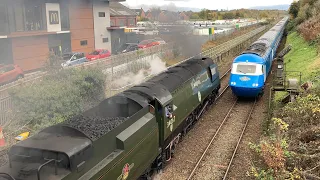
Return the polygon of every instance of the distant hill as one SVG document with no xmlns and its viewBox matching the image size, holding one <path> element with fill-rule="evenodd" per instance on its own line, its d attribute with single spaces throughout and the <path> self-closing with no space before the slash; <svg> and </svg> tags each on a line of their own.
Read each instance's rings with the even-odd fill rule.
<svg viewBox="0 0 320 180">
<path fill-rule="evenodd" d="M 288 10 L 290 6 L 289 4 L 284 4 L 282 5 L 265 6 L 259 6 L 248 8 L 250 9 L 265 10 Z"/>
</svg>

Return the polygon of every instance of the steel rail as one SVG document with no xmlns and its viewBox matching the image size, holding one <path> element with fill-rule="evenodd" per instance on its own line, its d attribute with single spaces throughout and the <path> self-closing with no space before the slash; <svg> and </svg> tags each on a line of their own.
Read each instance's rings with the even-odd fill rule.
<svg viewBox="0 0 320 180">
<path fill-rule="evenodd" d="M 227 114 L 222 122 L 214 135 L 211 139 L 205 150 L 202 154 L 198 161 L 197 162 L 197 163 L 190 174 L 187 180 L 190 180 L 191 179 L 198 168 L 203 158 L 206 154 L 212 143 L 216 138 L 220 130 L 225 123 L 233 109 L 234 109 L 235 106 L 238 101 L 239 100 L 235 100 L 233 104 L 229 110 Z"/>
<path fill-rule="evenodd" d="M 247 128 L 247 126 L 248 124 L 254 109 L 256 105 L 257 99 L 255 99 L 254 104 L 253 104 L 246 120 L 246 122 L 241 134 L 238 140 L 237 144 L 235 148 L 232 156 L 230 160 L 226 171 L 224 175 L 223 180 L 225 180 L 228 174 L 232 163 L 234 159 L 236 153 L 238 149 L 240 143 L 243 137 L 244 133 Z"/>
<path fill-rule="evenodd" d="M 211 139 L 206 148 L 197 162 L 197 163 L 190 174 L 188 178 L 188 180 L 190 180 L 193 176 L 198 168 L 202 160 L 207 153 L 207 152 L 219 133 L 221 129 L 229 117 L 230 114 L 234 108 L 238 101 L 238 99 L 237 98 L 229 110 L 227 114 L 224 118 L 222 122 L 214 135 Z M 238 149 L 240 143 L 242 139 L 247 126 L 252 114 L 257 101 L 257 99 L 256 98 L 251 108 L 249 113 L 248 114 L 248 118 L 247 116 L 246 122 L 238 139 L 237 144 L 233 152 L 233 154 L 229 162 L 226 172 L 225 172 L 223 180 L 225 180 L 227 176 L 236 153 Z M 224 89 L 226 90 L 229 86 L 228 86 Z"/>
</svg>

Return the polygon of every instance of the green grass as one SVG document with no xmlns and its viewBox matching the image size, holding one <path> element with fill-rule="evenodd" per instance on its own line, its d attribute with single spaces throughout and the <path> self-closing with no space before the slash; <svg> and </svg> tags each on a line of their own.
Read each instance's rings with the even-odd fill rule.
<svg viewBox="0 0 320 180">
<path fill-rule="evenodd" d="M 310 46 L 309 43 L 304 40 L 298 33 L 295 32 L 288 35 L 287 42 L 286 46 L 290 44 L 292 45 L 292 50 L 285 56 L 286 70 L 287 71 L 298 71 L 302 72 L 302 82 L 309 80 L 314 72 L 317 71 L 317 66 L 319 69 L 320 65 L 320 62 L 317 63 L 316 60 L 319 61 L 319 57 L 317 53 L 317 47 L 313 45 L 314 46 Z"/>
<path fill-rule="evenodd" d="M 314 45 L 309 45 L 309 43 L 304 40 L 298 33 L 294 32 L 288 35 L 286 45 L 287 47 L 290 43 L 292 47 L 292 48 L 290 52 L 284 57 L 285 59 L 286 67 L 286 71 L 300 71 L 302 74 L 302 83 L 312 79 L 319 74 L 320 64 L 320 58 L 318 55 L 317 51 L 317 47 Z M 276 92 L 275 94 L 274 101 L 279 102 L 289 93 L 285 92 Z M 288 72 L 287 75 L 290 78 L 299 78 L 299 74 L 297 73 L 292 73 Z"/>
</svg>

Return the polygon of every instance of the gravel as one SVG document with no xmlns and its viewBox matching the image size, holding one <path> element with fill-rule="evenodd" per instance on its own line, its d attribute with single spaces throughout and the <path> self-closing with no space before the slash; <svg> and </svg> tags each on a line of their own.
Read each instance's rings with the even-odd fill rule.
<svg viewBox="0 0 320 180">
<path fill-rule="evenodd" d="M 237 143 L 239 137 L 245 124 L 249 112 L 253 105 L 253 101 L 245 101 L 243 102 L 237 102 L 237 103 L 231 113 L 224 125 L 219 132 L 215 141 L 211 145 L 207 153 L 204 157 L 192 179 L 201 180 L 222 179 L 225 173 L 227 167 Z"/>
<path fill-rule="evenodd" d="M 123 117 L 112 117 L 104 118 L 96 116 L 89 117 L 81 115 L 80 115 L 69 119 L 62 123 L 62 125 L 64 125 L 72 127 L 79 130 L 80 131 L 87 135 L 90 139 L 94 141 L 98 139 L 107 133 L 121 124 L 127 119 Z"/>
</svg>

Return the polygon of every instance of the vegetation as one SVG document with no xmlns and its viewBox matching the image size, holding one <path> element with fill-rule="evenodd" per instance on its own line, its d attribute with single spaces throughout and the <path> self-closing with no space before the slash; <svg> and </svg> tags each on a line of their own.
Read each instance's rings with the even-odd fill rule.
<svg viewBox="0 0 320 180">
<path fill-rule="evenodd" d="M 260 179 L 320 179 L 320 130 L 319 126 L 320 122 L 320 82 L 319 73 L 320 59 L 317 50 L 319 46 L 319 18 L 316 12 L 319 12 L 320 4 L 320 0 L 299 0 L 301 1 L 292 3 L 289 12 L 291 16 L 291 21 L 287 28 L 291 32 L 287 39 L 287 45 L 292 44 L 292 51 L 285 56 L 286 71 L 301 71 L 303 76 L 303 82 L 309 81 L 313 82 L 313 87 L 307 91 L 301 92 L 295 101 L 280 106 L 278 101 L 276 107 L 273 112 L 273 117 L 269 126 L 267 135 L 262 137 L 258 144 L 250 143 L 250 147 L 256 152 L 262 162 L 256 161 L 247 175 Z M 276 100 L 280 100 L 284 93 L 276 94 Z"/>
<path fill-rule="evenodd" d="M 284 11 L 276 10 L 258 10 L 242 9 L 227 11 L 210 10 L 206 9 L 203 9 L 199 12 L 193 12 L 190 18 L 190 19 L 213 20 L 231 19 L 240 18 L 253 18 L 257 19 L 260 18 L 272 19 L 277 18 L 286 13 Z"/>
<path fill-rule="evenodd" d="M 291 8 L 290 6 L 289 12 L 291 16 L 292 19 L 288 27 L 288 31 L 293 31 L 297 30 L 306 41 L 313 43 L 320 43 L 320 14 L 319 16 L 320 8 L 320 0 L 300 0 L 300 1 L 292 3 Z"/>
<path fill-rule="evenodd" d="M 10 92 L 13 101 L 14 107 L 13 113 L 15 121 L 12 122 L 11 127 L 23 124 L 29 128 L 35 131 L 41 130 L 45 127 L 59 123 L 63 121 L 68 117 L 86 110 L 99 102 L 104 97 L 105 85 L 105 77 L 101 70 L 97 68 L 71 68 L 73 69 L 61 70 L 57 73 L 51 73 L 39 81 L 30 85 L 23 87 L 17 87 Z"/>
</svg>

